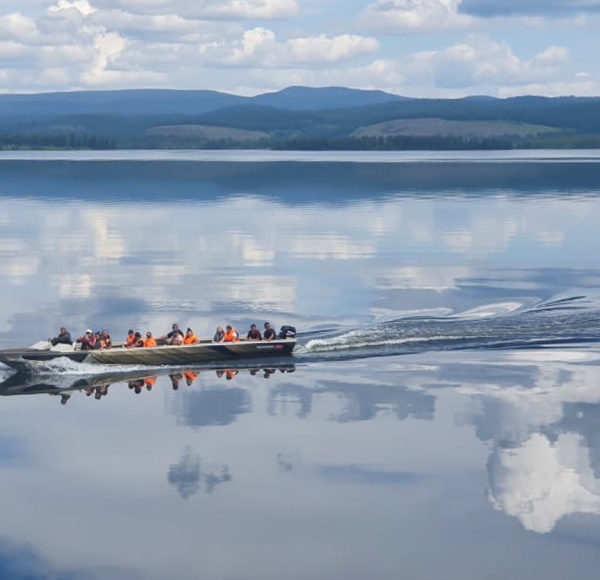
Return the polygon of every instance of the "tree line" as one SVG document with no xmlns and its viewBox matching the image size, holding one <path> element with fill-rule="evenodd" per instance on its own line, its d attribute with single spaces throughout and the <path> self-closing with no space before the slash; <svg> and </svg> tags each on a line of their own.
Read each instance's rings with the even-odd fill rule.
<svg viewBox="0 0 600 580">
<path fill-rule="evenodd" d="M 328 150 L 373 151 L 434 150 L 498 150 L 544 148 L 600 148 L 600 135 L 593 134 L 585 135 L 566 133 L 525 137 L 498 136 L 494 137 L 478 137 L 453 135 L 418 136 L 402 135 L 347 137 L 274 137 L 250 141 L 237 141 L 231 138 L 223 139 L 157 137 L 110 137 L 92 134 L 66 133 L 58 134 L 38 134 L 0 135 L 0 149 L 66 149 L 111 150 L 124 148 L 141 149 L 246 149 L 301 150 L 323 151 Z"/>
</svg>

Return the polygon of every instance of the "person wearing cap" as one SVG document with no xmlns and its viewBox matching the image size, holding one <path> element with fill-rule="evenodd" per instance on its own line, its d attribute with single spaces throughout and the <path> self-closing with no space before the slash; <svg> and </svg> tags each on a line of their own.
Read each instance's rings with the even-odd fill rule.
<svg viewBox="0 0 600 580">
<path fill-rule="evenodd" d="M 184 344 L 186 345 L 197 344 L 201 341 L 200 340 L 195 334 L 192 330 L 192 329 L 188 327 L 186 331 L 184 339 Z"/>
<path fill-rule="evenodd" d="M 265 322 L 264 325 L 263 339 L 266 340 L 272 340 L 276 338 L 276 334 L 275 330 L 271 327 L 269 322 Z"/>
<path fill-rule="evenodd" d="M 262 340 L 262 336 L 256 325 L 257 324 L 251 324 L 246 339 L 249 340 Z"/>
<path fill-rule="evenodd" d="M 92 330 L 91 329 L 87 329 L 84 336 L 77 339 L 77 343 L 81 343 L 81 350 L 92 350 L 97 348 L 97 341 Z"/>
</svg>

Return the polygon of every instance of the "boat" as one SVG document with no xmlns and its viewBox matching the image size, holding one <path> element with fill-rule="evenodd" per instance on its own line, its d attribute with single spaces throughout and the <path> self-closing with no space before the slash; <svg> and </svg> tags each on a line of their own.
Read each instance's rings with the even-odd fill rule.
<svg viewBox="0 0 600 580">
<path fill-rule="evenodd" d="M 19 371 L 31 372 L 38 368 L 47 368 L 48 363 L 62 359 L 77 363 L 109 365 L 174 366 L 194 365 L 239 359 L 257 359 L 286 356 L 291 355 L 296 343 L 296 337 L 267 340 L 241 340 L 237 342 L 216 343 L 208 339 L 203 339 L 199 343 L 190 345 L 161 345 L 145 348 L 126 348 L 121 344 L 115 344 L 112 348 L 97 350 L 82 350 L 77 343 L 73 345 L 61 344 L 55 346 L 44 340 L 30 347 L 0 350 L 0 362 Z"/>
</svg>

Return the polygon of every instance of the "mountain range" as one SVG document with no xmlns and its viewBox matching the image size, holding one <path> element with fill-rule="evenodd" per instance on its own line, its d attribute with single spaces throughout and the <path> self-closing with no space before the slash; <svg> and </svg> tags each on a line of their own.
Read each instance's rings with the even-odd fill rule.
<svg viewBox="0 0 600 580">
<path fill-rule="evenodd" d="M 265 148 L 334 149 L 439 149 L 550 147 L 600 147 L 600 97 L 568 97 L 550 98 L 533 96 L 502 99 L 485 96 L 445 99 L 409 98 L 376 90 L 362 90 L 339 87 L 289 87 L 280 91 L 248 97 L 214 91 L 198 90 L 185 91 L 153 89 L 0 95 L 0 148 L 72 147 L 101 148 Z"/>
</svg>

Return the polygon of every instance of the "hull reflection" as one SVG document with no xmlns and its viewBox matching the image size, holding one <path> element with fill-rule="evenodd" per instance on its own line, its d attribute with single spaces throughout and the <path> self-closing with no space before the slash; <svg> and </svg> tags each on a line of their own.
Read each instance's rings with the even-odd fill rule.
<svg viewBox="0 0 600 580">
<path fill-rule="evenodd" d="M 193 368 L 177 370 L 170 369 L 152 370 L 141 370 L 93 374 L 87 375 L 42 374 L 34 375 L 23 372 L 17 372 L 0 383 L 0 396 L 30 395 L 41 394 L 58 394 L 84 390 L 90 395 L 96 389 L 106 391 L 107 387 L 122 384 L 136 391 L 143 389 L 151 390 L 159 376 L 168 376 L 175 391 L 181 384 L 191 386 L 200 374 L 211 372 L 218 378 L 223 378 L 231 380 L 240 373 L 247 373 L 253 376 L 268 378 L 275 372 L 288 373 L 294 372 L 295 365 L 289 364 L 271 364 L 267 367 L 252 365 L 238 366 L 234 368 L 214 367 Z"/>
</svg>

